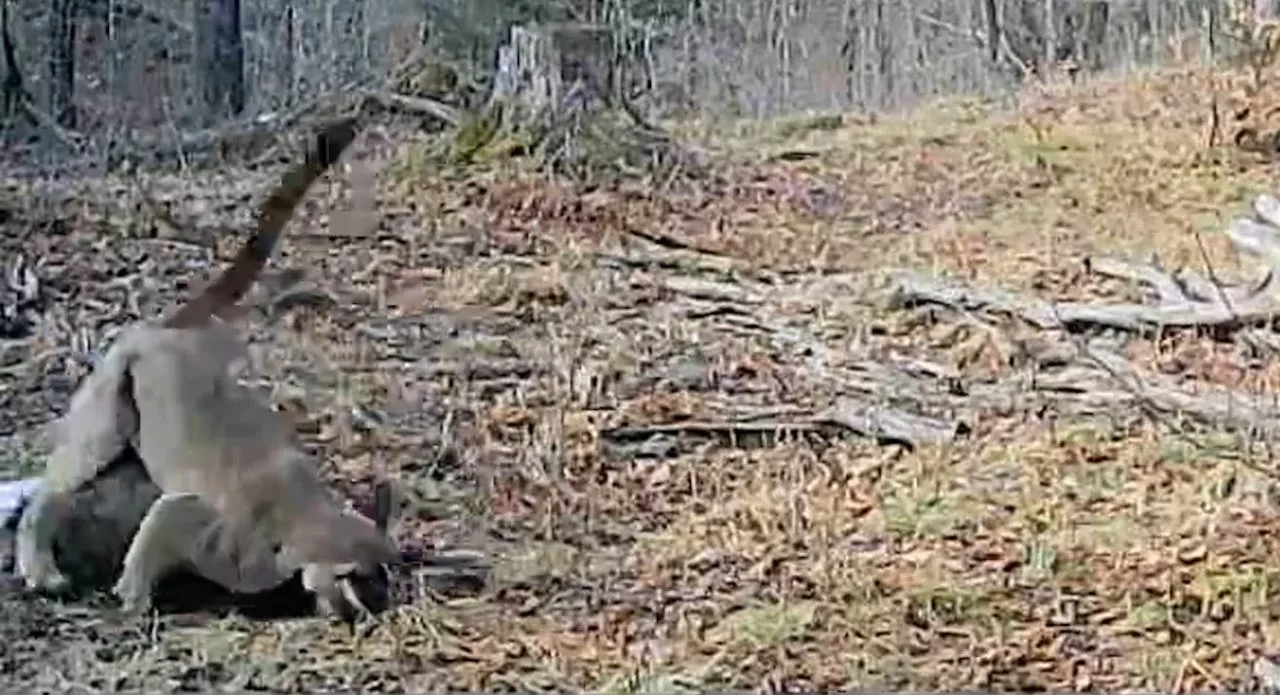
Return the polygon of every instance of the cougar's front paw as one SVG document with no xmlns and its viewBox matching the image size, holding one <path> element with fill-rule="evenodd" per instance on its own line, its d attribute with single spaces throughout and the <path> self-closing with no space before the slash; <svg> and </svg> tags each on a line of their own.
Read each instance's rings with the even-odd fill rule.
<svg viewBox="0 0 1280 695">
<path fill-rule="evenodd" d="M 112 593 L 120 600 L 122 610 L 129 613 L 146 613 L 151 607 L 151 600 L 150 591 L 135 582 L 129 581 L 129 577 L 122 577 L 112 589 Z"/>
</svg>

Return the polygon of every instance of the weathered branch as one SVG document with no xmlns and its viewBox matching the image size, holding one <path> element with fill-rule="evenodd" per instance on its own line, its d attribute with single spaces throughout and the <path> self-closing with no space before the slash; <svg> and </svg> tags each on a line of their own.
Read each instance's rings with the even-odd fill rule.
<svg viewBox="0 0 1280 695">
<path fill-rule="evenodd" d="M 400 94 L 395 92 L 367 89 L 362 92 L 369 99 L 387 109 L 405 112 L 419 116 L 429 116 L 437 119 L 452 127 L 457 127 L 461 120 L 461 115 L 457 109 L 447 104 L 431 99 Z"/>
<path fill-rule="evenodd" d="M 839 398 L 830 408 L 815 417 L 815 421 L 833 424 L 884 443 L 899 443 L 915 448 L 922 446 L 944 444 L 969 431 L 969 426 L 960 422 L 951 422 L 915 414 L 898 409 L 887 408 L 849 398 Z"/>
<path fill-rule="evenodd" d="M 1037 375 L 1036 385 L 1041 391 L 1072 394 L 1080 400 L 1110 410 L 1144 404 L 1166 414 L 1188 417 L 1203 424 L 1270 437 L 1280 434 L 1280 405 L 1268 399 L 1229 389 L 1200 394 L 1189 392 L 1171 377 L 1140 370 L 1121 355 L 1105 350 L 1087 349 L 1081 361 L 1061 370 Z"/>
<path fill-rule="evenodd" d="M 1161 302 L 1178 302 L 1193 299 L 1204 300 L 1207 296 L 1192 296 L 1185 285 L 1172 275 L 1159 268 L 1156 264 L 1146 265 L 1119 259 L 1105 258 L 1086 258 L 1086 268 L 1091 272 L 1107 277 L 1146 284 L 1153 288 Z"/>
<path fill-rule="evenodd" d="M 926 304 L 936 304 L 959 310 L 975 312 L 996 312 L 1017 316 L 1040 329 L 1060 328 L 1072 331 L 1095 328 L 1105 328 L 1132 331 L 1161 327 L 1231 327 L 1274 317 L 1280 310 L 1280 299 L 1269 296 L 1259 296 L 1230 308 L 1219 303 L 1185 301 L 1155 306 L 1136 304 L 1099 305 L 1090 303 L 1071 302 L 1057 303 L 1019 297 L 1001 290 L 972 288 L 950 280 L 930 277 L 910 271 L 896 273 L 890 303 L 890 308 L 904 308 Z"/>
<path fill-rule="evenodd" d="M 929 277 L 909 271 L 896 274 L 889 305 L 898 308 L 927 304 L 943 306 L 972 315 L 984 312 L 1011 314 L 1042 330 L 1096 328 L 1136 331 L 1146 328 L 1208 326 L 1237 328 L 1250 323 L 1271 323 L 1280 313 L 1280 294 L 1275 287 L 1280 271 L 1280 199 L 1264 194 L 1253 201 L 1253 216 L 1235 221 L 1224 231 L 1241 253 L 1259 260 L 1267 271 L 1258 282 L 1220 287 L 1190 272 L 1169 273 L 1156 262 L 1146 264 L 1110 259 L 1089 259 L 1088 269 L 1101 275 L 1138 282 L 1152 288 L 1158 305 L 1124 304 L 1101 305 L 1078 302 L 1055 303 L 1020 297 L 1002 290 L 973 288 L 948 280 Z M 1227 388 L 1197 393 L 1173 377 L 1140 369 L 1119 353 L 1119 347 L 1099 347 L 1097 342 L 1070 341 L 1048 335 L 1049 346 L 1030 356 L 1036 369 L 1032 376 L 1003 379 L 994 384 L 981 384 L 964 395 L 969 408 L 981 408 L 995 398 L 1033 391 L 1041 398 L 1048 397 L 1069 412 L 1102 413 L 1145 411 L 1184 418 L 1204 424 L 1271 438 L 1280 433 L 1280 403 Z M 1255 350 L 1269 354 L 1280 349 L 1280 342 L 1269 328 L 1240 333 Z"/>
<path fill-rule="evenodd" d="M 633 442 L 643 442 L 656 437 L 690 436 L 718 439 L 724 446 L 756 447 L 773 445 L 779 439 L 807 432 L 816 433 L 835 427 L 885 443 L 901 444 L 912 448 L 949 443 L 969 430 L 967 425 L 919 415 L 895 408 L 886 407 L 843 396 L 825 410 L 813 416 L 800 416 L 790 419 L 709 421 L 690 421 L 664 424 L 614 428 L 601 432 L 601 436 L 617 445 Z"/>
<path fill-rule="evenodd" d="M 1224 231 L 1240 253 L 1261 260 L 1268 272 L 1253 285 L 1219 288 L 1189 272 L 1174 277 L 1156 265 L 1144 266 L 1127 261 L 1089 259 L 1089 268 L 1101 274 L 1144 282 L 1154 290 L 1160 303 L 1155 306 L 1136 304 L 1055 303 L 1019 297 L 997 289 L 977 289 L 908 271 L 897 273 L 889 305 L 896 307 L 937 304 L 967 311 L 992 311 L 1015 315 L 1042 329 L 1063 328 L 1070 330 L 1105 328 L 1133 331 L 1162 327 L 1207 327 L 1236 328 L 1248 324 L 1272 320 L 1280 314 L 1280 208 L 1280 200 L 1264 193 L 1253 204 L 1254 219 L 1238 219 Z"/>
</svg>

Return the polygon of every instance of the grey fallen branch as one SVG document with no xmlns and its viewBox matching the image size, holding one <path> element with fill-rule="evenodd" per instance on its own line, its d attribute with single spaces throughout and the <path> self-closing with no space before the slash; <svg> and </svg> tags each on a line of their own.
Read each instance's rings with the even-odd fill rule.
<svg viewBox="0 0 1280 695">
<path fill-rule="evenodd" d="M 671 293 L 684 295 L 697 299 L 714 302 L 724 302 L 755 305 L 763 304 L 764 300 L 759 292 L 743 285 L 682 276 L 669 276 L 655 279 L 652 283 Z"/>
<path fill-rule="evenodd" d="M 623 269 L 638 268 L 645 269 L 657 267 L 689 273 L 700 273 L 732 278 L 741 277 L 760 279 L 768 274 L 744 262 L 734 258 L 690 251 L 676 250 L 653 245 L 652 249 L 632 249 L 625 253 L 618 253 L 607 251 L 598 252 L 597 257 L 603 266 Z"/>
<path fill-rule="evenodd" d="M 1113 352 L 1089 348 L 1080 361 L 1063 369 L 1037 375 L 1035 385 L 1038 391 L 1067 393 L 1100 407 L 1129 406 L 1143 404 L 1165 414 L 1187 417 L 1204 424 L 1271 438 L 1280 433 L 1280 404 L 1242 392 L 1224 388 L 1210 393 L 1192 393 L 1181 387 L 1173 378 L 1139 369 L 1124 357 Z"/>
<path fill-rule="evenodd" d="M 1257 294 L 1233 306 L 1217 303 L 1185 301 L 1157 306 L 1126 304 L 1103 305 L 1077 302 L 1053 303 L 1041 300 L 1023 298 L 999 289 L 972 288 L 950 280 L 931 277 L 911 271 L 896 273 L 889 307 L 897 309 L 933 304 L 970 312 L 994 312 L 1017 316 L 1043 330 L 1058 329 L 1073 331 L 1091 328 L 1108 328 L 1134 332 L 1157 327 L 1233 327 L 1273 318 L 1280 313 L 1280 297 L 1269 294 Z"/>
<path fill-rule="evenodd" d="M 965 413 L 1004 409 L 1023 399 L 1054 402 L 1068 411 L 1095 413 L 1133 410 L 1134 405 L 1147 405 L 1162 413 L 1177 414 L 1207 424 L 1265 433 L 1280 429 L 1280 409 L 1234 392 L 1189 393 L 1173 379 L 1140 371 L 1119 355 L 1109 341 L 1094 339 L 1084 355 L 1073 342 L 1048 335 L 1044 343 L 1026 353 L 1037 365 L 1037 371 L 995 383 L 967 383 L 961 374 L 938 365 L 888 362 L 878 359 L 830 361 L 827 348 L 804 327 L 781 325 L 775 317 L 753 317 L 756 330 L 810 357 L 809 377 L 840 394 L 832 406 L 815 416 L 768 422 L 740 422 L 729 416 L 725 422 L 680 423 L 646 428 L 632 428 L 605 433 L 606 438 L 620 439 L 690 435 L 734 440 L 736 446 L 768 445 L 762 438 L 766 430 L 817 431 L 837 426 L 859 435 L 915 447 L 952 442 L 968 430 Z M 1029 304 L 1009 294 L 994 292 L 1001 307 Z M 982 293 L 956 284 L 944 288 L 955 296 L 963 297 Z M 924 418 L 909 411 L 960 413 L 951 419 Z M 1040 308 L 1048 326 L 1059 326 L 1051 308 Z M 716 316 L 721 321 L 737 318 L 743 311 Z M 920 279 L 915 286 L 922 287 L 931 281 Z M 896 407 L 879 407 L 884 402 Z"/>
<path fill-rule="evenodd" d="M 834 428 L 875 439 L 882 444 L 899 444 L 912 448 L 949 443 L 969 430 L 966 425 L 841 397 L 825 410 L 816 415 L 784 419 L 721 421 L 697 421 L 615 428 L 601 432 L 601 436 L 615 444 L 641 442 L 656 437 L 675 437 L 685 435 L 717 439 L 722 445 L 749 448 L 772 445 L 781 439 L 805 433 L 825 433 Z"/>
<path fill-rule="evenodd" d="M 461 116 L 459 110 L 447 104 L 427 98 L 412 96 L 386 91 L 367 89 L 362 92 L 364 97 L 387 109 L 419 116 L 428 116 L 438 119 L 450 127 L 457 127 L 461 121 Z"/>
<path fill-rule="evenodd" d="M 814 423 L 803 419 L 789 420 L 734 421 L 689 421 L 673 423 L 620 427 L 603 430 L 600 435 L 611 444 L 633 450 L 633 453 L 646 453 L 650 455 L 669 455 L 676 448 L 670 440 L 681 437 L 695 437 L 701 439 L 715 439 L 720 446 L 738 448 L 759 448 L 773 445 L 782 440 L 795 437 L 804 433 L 817 432 L 820 428 Z"/>
<path fill-rule="evenodd" d="M 432 361 L 419 363 L 420 373 L 430 378 L 446 376 L 471 381 L 478 380 L 499 379 L 507 377 L 529 378 L 547 371 L 545 366 L 518 359 L 493 358 L 462 361 Z"/>
<path fill-rule="evenodd" d="M 815 422 L 837 425 L 861 435 L 875 438 L 882 443 L 899 443 L 913 448 L 949 443 L 959 436 L 970 432 L 966 424 L 913 414 L 905 411 L 860 402 L 851 398 L 839 398 L 833 405 L 814 418 Z"/>
<path fill-rule="evenodd" d="M 1166 303 L 1186 301 L 1215 301 L 1219 296 L 1219 289 L 1206 279 L 1193 272 L 1184 269 L 1179 271 L 1168 272 L 1161 268 L 1157 259 L 1153 259 L 1150 264 L 1143 264 L 1121 259 L 1109 258 L 1086 258 L 1087 269 L 1091 272 L 1107 277 L 1149 285 L 1155 292 L 1159 301 Z M 1229 290 L 1235 288 L 1223 288 Z"/>
<path fill-rule="evenodd" d="M 492 564 L 487 556 L 472 550 L 458 549 L 431 552 L 420 549 L 406 549 L 402 554 L 405 563 L 413 567 L 415 576 L 430 589 L 443 595 L 470 596 L 477 594 L 489 584 L 492 573 Z"/>
<path fill-rule="evenodd" d="M 1145 266 L 1127 261 L 1090 259 L 1090 269 L 1105 275 L 1139 281 L 1152 287 L 1159 299 L 1159 305 L 1124 303 L 1108 305 L 1077 302 L 1054 303 L 1020 297 L 1002 290 L 970 288 L 953 281 L 931 277 L 907 270 L 895 274 L 889 306 L 899 308 L 931 304 L 972 312 L 990 311 L 1015 315 L 1042 329 L 1067 329 L 1107 328 L 1131 331 L 1160 327 L 1236 327 L 1275 318 L 1280 312 L 1280 294 L 1276 286 L 1280 276 L 1280 199 L 1265 193 L 1254 201 L 1252 218 L 1240 218 L 1223 230 L 1239 252 L 1262 262 L 1267 272 L 1260 280 L 1248 286 L 1219 288 L 1191 273 L 1171 274 L 1155 265 Z"/>
</svg>

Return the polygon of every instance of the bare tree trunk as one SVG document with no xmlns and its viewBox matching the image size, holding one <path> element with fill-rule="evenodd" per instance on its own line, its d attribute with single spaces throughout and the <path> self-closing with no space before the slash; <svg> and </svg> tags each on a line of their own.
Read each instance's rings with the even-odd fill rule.
<svg viewBox="0 0 1280 695">
<path fill-rule="evenodd" d="M 3 80 L 3 109 L 0 113 L 0 118 L 9 119 L 15 114 L 26 95 L 24 81 L 17 61 L 16 52 L 10 31 L 8 10 L 9 6 L 8 0 L 0 0 L 0 43 L 2 43 L 3 57 L 5 68 Z"/>
<path fill-rule="evenodd" d="M 369 26 L 365 9 L 367 1 L 357 1 L 351 3 L 347 20 L 347 35 L 353 37 L 360 37 L 358 46 L 353 47 L 350 71 L 348 79 L 357 75 L 364 74 L 371 64 L 371 57 L 369 37 Z"/>
<path fill-rule="evenodd" d="M 295 31 L 295 10 L 293 0 L 285 0 L 283 18 L 286 45 L 284 48 L 282 69 L 286 91 L 283 101 L 287 104 L 293 104 L 296 97 L 297 80 L 296 69 L 296 57 L 297 45 Z"/>
<path fill-rule="evenodd" d="M 1254 19 L 1258 22 L 1264 22 L 1276 19 L 1280 14 L 1280 0 L 1254 0 Z"/>
<path fill-rule="evenodd" d="M 876 106 L 887 106 L 893 104 L 896 97 L 896 90 L 893 54 L 893 27 L 888 26 L 888 18 L 886 8 L 886 0 L 876 0 L 874 15 L 874 32 L 875 48 L 877 59 L 877 80 L 880 86 L 880 92 L 877 96 Z"/>
<path fill-rule="evenodd" d="M 66 128 L 75 128 L 77 117 L 74 103 L 75 45 L 75 26 L 74 22 L 75 0 L 52 0 L 50 8 L 50 61 L 49 66 L 50 76 L 48 89 L 49 109 L 57 123 Z"/>
<path fill-rule="evenodd" d="M 1085 4 L 1084 13 L 1084 36 L 1082 48 L 1082 53 L 1085 69 L 1091 72 L 1099 72 L 1104 68 L 1103 53 L 1108 26 L 1110 5 L 1109 0 L 1090 0 Z"/>
<path fill-rule="evenodd" d="M 1149 0 L 1145 4 L 1147 11 L 1147 16 L 1149 24 L 1149 29 L 1143 53 L 1145 61 L 1158 61 L 1159 55 L 1157 48 L 1160 37 L 1164 35 L 1165 28 L 1162 9 L 1165 0 Z"/>
<path fill-rule="evenodd" d="M 1079 65 L 1082 60 L 1082 9 L 1077 5 L 1069 5 L 1062 14 L 1057 39 L 1057 60 L 1069 60 Z"/>
<path fill-rule="evenodd" d="M 860 39 L 862 30 L 856 0 L 844 0 L 845 4 L 842 20 L 842 37 L 841 54 L 844 64 L 845 77 L 846 103 L 853 104 L 858 103 L 861 95 L 861 68 L 862 48 Z"/>
<path fill-rule="evenodd" d="M 244 66 L 244 51 L 239 0 L 194 0 L 196 8 L 195 51 L 201 89 L 201 97 L 207 119 L 211 121 L 223 117 L 235 117 L 243 112 L 246 100 Z"/>
<path fill-rule="evenodd" d="M 996 0 L 983 0 L 987 28 L 988 56 L 993 66 L 998 65 L 999 61 L 999 48 L 1002 37 Z"/>
<path fill-rule="evenodd" d="M 1037 75 L 1043 76 L 1044 72 L 1043 57 L 1045 53 L 1045 34 L 1036 0 L 1021 0 L 1019 4 L 1020 16 L 1020 23 L 1017 27 L 1017 32 L 1020 36 L 1019 44 L 1021 47 L 1017 52 L 1026 65 L 1030 67 Z"/>
<path fill-rule="evenodd" d="M 1041 59 L 1044 67 L 1042 75 L 1046 77 L 1050 74 L 1057 60 L 1058 46 L 1058 38 L 1056 9 L 1054 0 L 1044 0 L 1043 15 L 1043 42 Z"/>
</svg>

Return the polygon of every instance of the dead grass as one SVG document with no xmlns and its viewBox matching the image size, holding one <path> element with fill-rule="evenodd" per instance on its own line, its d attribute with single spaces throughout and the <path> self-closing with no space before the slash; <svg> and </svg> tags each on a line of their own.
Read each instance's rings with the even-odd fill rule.
<svg viewBox="0 0 1280 695">
<path fill-rule="evenodd" d="M 90 658 L 47 658 L 19 667 L 30 678 L 105 686 L 270 685 L 277 688 L 560 689 L 618 692 L 772 688 L 833 690 L 849 687 L 1181 691 L 1237 688 L 1252 657 L 1277 645 L 1274 483 L 1246 462 L 1232 437 L 1209 438 L 1197 448 L 1150 425 L 1036 419 L 1030 402 L 982 416 L 973 438 L 946 450 L 908 452 L 857 441 L 791 441 L 764 448 L 706 446 L 652 459 L 612 455 L 600 432 L 613 426 L 714 418 L 728 407 L 821 406 L 834 388 L 783 340 L 681 318 L 682 295 L 665 282 L 685 269 L 609 264 L 607 258 L 640 254 L 628 226 L 736 258 L 741 269 L 788 270 L 789 290 L 760 311 L 821 338 L 832 356 L 897 354 L 946 360 L 936 332 L 899 324 L 867 297 L 881 268 L 907 266 L 1055 299 L 1118 296 L 1122 289 L 1083 276 L 1079 264 L 1087 254 L 1149 254 L 1204 270 L 1198 233 L 1218 274 L 1237 272 L 1236 261 L 1216 233 L 1253 194 L 1269 189 L 1272 167 L 1232 152 L 1206 150 L 1208 78 L 1189 72 L 1166 72 L 1029 95 L 1015 113 L 959 100 L 904 117 L 828 130 L 756 132 L 715 143 L 737 163 L 717 185 L 661 197 L 642 190 L 577 194 L 503 171 L 438 178 L 407 161 L 381 191 L 399 241 L 343 243 L 293 239 L 284 257 L 341 300 L 293 330 L 256 328 L 267 375 L 305 390 L 321 453 L 339 481 L 363 481 L 379 466 L 411 484 L 420 505 L 402 531 L 406 541 L 485 546 L 499 562 L 493 587 L 480 597 L 437 600 L 418 592 L 377 630 L 356 642 L 318 620 L 265 625 L 231 619 L 213 624 L 168 617 Z M 1233 359 L 1190 335 L 1147 346 L 1151 362 L 1181 353 L 1189 377 L 1210 379 L 1218 362 Z M 1274 393 L 1272 369 L 1234 365 L 1230 380 Z M 362 435 L 351 404 L 377 411 L 388 424 Z M 780 164 L 769 155 L 788 149 L 813 150 L 812 160 Z M 60 248 L 71 258 L 85 258 L 85 238 L 71 237 Z"/>
</svg>

